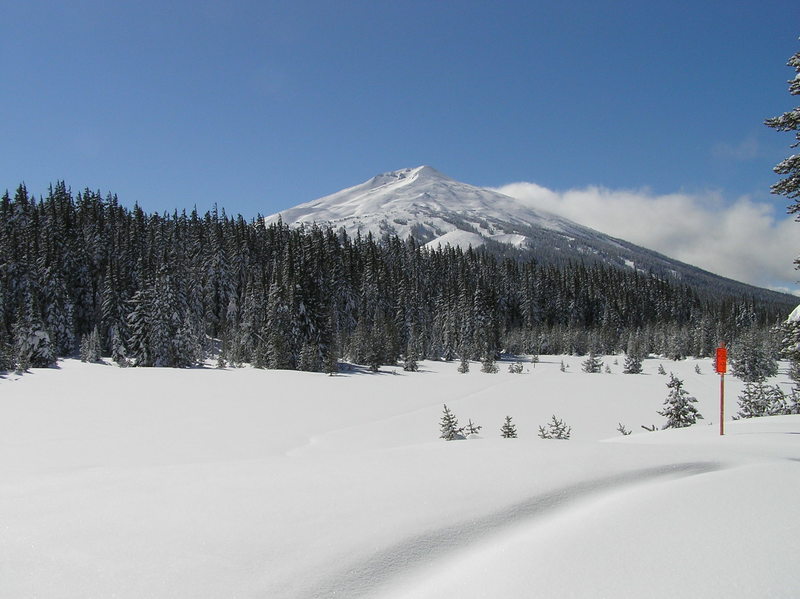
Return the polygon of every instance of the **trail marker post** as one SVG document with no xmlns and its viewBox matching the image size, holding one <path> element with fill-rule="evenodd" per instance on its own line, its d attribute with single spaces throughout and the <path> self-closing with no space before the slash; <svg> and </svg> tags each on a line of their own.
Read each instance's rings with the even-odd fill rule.
<svg viewBox="0 0 800 599">
<path fill-rule="evenodd" d="M 719 426 L 720 436 L 724 435 L 724 384 L 725 374 L 727 371 L 727 348 L 723 342 L 716 350 L 715 365 L 715 369 L 718 374 L 720 374 L 720 409 Z"/>
</svg>

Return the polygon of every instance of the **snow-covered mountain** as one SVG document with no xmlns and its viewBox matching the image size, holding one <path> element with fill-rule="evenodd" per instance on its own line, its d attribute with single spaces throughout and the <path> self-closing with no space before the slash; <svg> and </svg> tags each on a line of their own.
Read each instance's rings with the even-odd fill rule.
<svg viewBox="0 0 800 599">
<path fill-rule="evenodd" d="M 439 246 L 480 247 L 499 252 L 533 257 L 544 263 L 564 263 L 570 261 L 599 262 L 621 268 L 630 268 L 686 283 L 705 290 L 787 300 L 787 296 L 720 277 L 653 251 L 607 235 L 493 190 L 478 187 L 454 180 L 428 165 L 380 174 L 363 183 L 267 217 L 267 225 L 281 220 L 291 226 L 317 224 L 345 230 L 350 236 L 372 234 L 377 240 L 392 234 L 404 239 L 412 236 L 420 243 L 434 249 Z"/>
<path fill-rule="evenodd" d="M 344 229 L 351 235 L 372 233 L 376 237 L 396 235 L 403 239 L 410 236 L 433 247 L 448 244 L 464 248 L 481 246 L 490 241 L 522 248 L 534 247 L 537 235 L 531 236 L 531 229 L 551 231 L 568 239 L 581 238 L 592 231 L 564 218 L 525 205 L 519 200 L 491 190 L 456 181 L 428 165 L 381 174 L 361 184 L 267 217 L 267 223 L 277 221 L 279 216 L 289 225 L 314 222 Z"/>
</svg>

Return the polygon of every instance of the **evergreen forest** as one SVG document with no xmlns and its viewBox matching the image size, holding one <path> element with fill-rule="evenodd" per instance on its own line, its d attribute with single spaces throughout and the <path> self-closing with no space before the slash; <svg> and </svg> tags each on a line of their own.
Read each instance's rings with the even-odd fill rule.
<svg viewBox="0 0 800 599">
<path fill-rule="evenodd" d="M 191 367 L 213 357 L 222 365 L 335 372 L 341 359 L 373 368 L 421 359 L 494 359 L 502 353 L 607 354 L 623 351 L 642 356 L 653 353 L 673 358 L 710 356 L 716 343 L 767 331 L 786 316 L 792 306 L 745 296 L 715 293 L 643 272 L 577 261 L 556 265 L 449 247 L 430 251 L 410 239 L 349 237 L 342 231 L 312 227 L 291 229 L 282 223 L 266 226 L 260 215 L 251 221 L 216 210 L 205 213 L 146 214 L 138 205 L 126 209 L 115 195 L 85 190 L 74 195 L 62 181 L 37 200 L 23 185 L 0 198 L 0 371 L 53 365 L 57 357 L 78 355 L 92 361 L 108 355 L 121 366 Z"/>
</svg>

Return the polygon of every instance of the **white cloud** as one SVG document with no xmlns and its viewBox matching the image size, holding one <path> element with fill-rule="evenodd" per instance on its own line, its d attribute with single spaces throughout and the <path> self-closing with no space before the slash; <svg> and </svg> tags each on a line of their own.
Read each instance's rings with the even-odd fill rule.
<svg viewBox="0 0 800 599">
<path fill-rule="evenodd" d="M 800 272 L 794 269 L 793 261 L 800 251 L 800 225 L 790 217 L 775 218 L 773 204 L 742 197 L 731 204 L 717 193 L 655 195 L 646 190 L 613 190 L 595 187 L 556 192 L 535 184 L 522 182 L 501 186 L 497 191 L 518 198 L 536 208 L 549 211 L 595 229 L 715 273 L 750 284 L 794 292 L 799 289 Z"/>
</svg>

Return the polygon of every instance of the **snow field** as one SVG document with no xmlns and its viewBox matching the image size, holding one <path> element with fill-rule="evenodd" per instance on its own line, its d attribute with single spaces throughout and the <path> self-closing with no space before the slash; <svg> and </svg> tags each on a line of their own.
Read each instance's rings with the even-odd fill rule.
<svg viewBox="0 0 800 599">
<path fill-rule="evenodd" d="M 663 596 L 790 597 L 800 580 L 791 563 L 800 533 L 791 519 L 791 502 L 800 488 L 800 417 L 778 417 L 729 423 L 727 437 L 717 436 L 718 379 L 708 361 L 646 360 L 644 375 L 622 375 L 622 357 L 609 375 L 580 373 L 581 358 L 567 356 L 568 372 L 559 372 L 560 356 L 544 356 L 527 374 L 481 373 L 476 362 L 466 376 L 456 373 L 458 363 L 422 362 L 419 374 L 385 366 L 378 375 L 354 371 L 331 377 L 319 374 L 245 369 L 126 369 L 64 360 L 59 368 L 0 379 L 0 597 L 435 597 L 454 594 L 466 597 L 528 596 L 621 597 Z M 668 377 L 656 374 L 659 362 L 682 379 L 707 420 L 690 429 L 646 433 L 639 425 L 660 424 Z M 480 439 L 449 443 L 438 439 L 443 402 L 460 418 L 485 426 Z M 554 413 L 572 426 L 572 441 L 544 441 L 536 433 Z M 741 382 L 726 376 L 727 415 L 734 415 Z M 501 440 L 499 430 L 505 415 L 513 416 L 520 439 Z M 614 429 L 622 421 L 635 434 L 624 438 Z"/>
</svg>

